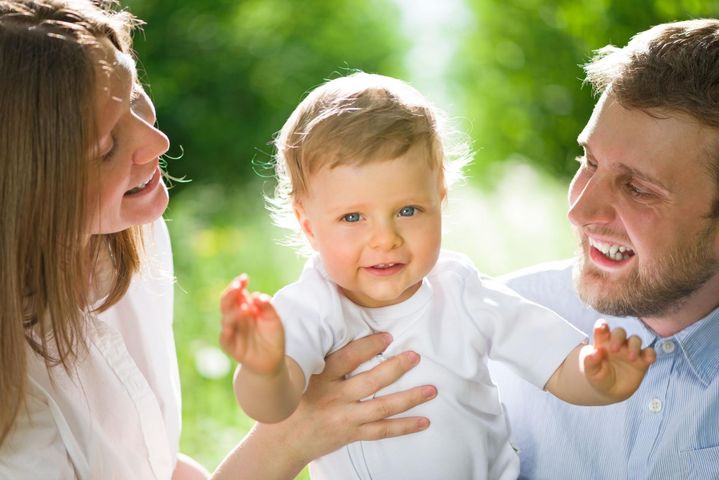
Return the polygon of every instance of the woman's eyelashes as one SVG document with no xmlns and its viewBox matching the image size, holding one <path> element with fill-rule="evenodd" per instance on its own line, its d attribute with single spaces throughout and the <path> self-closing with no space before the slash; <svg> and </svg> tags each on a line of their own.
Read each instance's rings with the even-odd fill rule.
<svg viewBox="0 0 719 480">
<path fill-rule="evenodd" d="M 109 160 L 114 154 L 116 150 L 117 143 L 113 136 L 111 139 L 111 144 L 109 148 L 103 153 L 100 155 L 100 159 L 103 161 Z"/>
</svg>

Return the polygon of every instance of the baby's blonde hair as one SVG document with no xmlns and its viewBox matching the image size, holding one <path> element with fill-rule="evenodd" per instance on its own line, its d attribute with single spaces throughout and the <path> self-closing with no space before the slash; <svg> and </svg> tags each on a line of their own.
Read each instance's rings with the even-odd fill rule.
<svg viewBox="0 0 719 480">
<path fill-rule="evenodd" d="M 428 154 L 420 157 L 428 159 L 432 169 L 437 169 L 438 180 L 445 191 L 462 176 L 463 167 L 471 160 L 466 142 L 459 142 L 450 149 L 446 137 L 443 115 L 423 96 L 406 82 L 386 76 L 358 72 L 326 82 L 313 90 L 295 109 L 275 139 L 276 154 L 275 167 L 277 185 L 273 196 L 266 199 L 274 223 L 293 232 L 290 244 L 302 247 L 307 246 L 294 214 L 294 203 L 309 193 L 309 177 L 323 167 L 333 168 L 342 165 L 358 165 L 399 158 L 414 146 L 423 146 Z"/>
</svg>

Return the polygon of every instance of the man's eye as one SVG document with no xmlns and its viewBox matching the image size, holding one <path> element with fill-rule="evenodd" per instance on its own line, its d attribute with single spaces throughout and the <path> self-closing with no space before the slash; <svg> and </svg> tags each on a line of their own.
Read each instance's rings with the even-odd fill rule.
<svg viewBox="0 0 719 480">
<path fill-rule="evenodd" d="M 360 219 L 360 214 L 358 213 L 354 212 L 344 215 L 342 218 L 343 221 L 350 223 L 354 223 L 359 221 Z"/>
<path fill-rule="evenodd" d="M 402 208 L 399 212 L 399 216 L 409 217 L 410 216 L 414 216 L 416 213 L 416 208 L 411 206 L 407 206 Z"/>
<path fill-rule="evenodd" d="M 651 192 L 650 192 L 635 184 L 631 183 L 627 183 L 626 187 L 630 194 L 631 195 L 637 197 L 647 197 L 651 195 Z"/>
</svg>

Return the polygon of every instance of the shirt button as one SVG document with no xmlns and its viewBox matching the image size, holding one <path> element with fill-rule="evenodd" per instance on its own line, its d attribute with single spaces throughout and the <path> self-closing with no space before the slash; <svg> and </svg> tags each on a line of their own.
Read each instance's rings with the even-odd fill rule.
<svg viewBox="0 0 719 480">
<path fill-rule="evenodd" d="M 675 349 L 675 345 L 673 341 L 669 340 L 662 343 L 662 349 L 665 353 L 669 354 L 673 352 Z"/>
<path fill-rule="evenodd" d="M 654 398 L 656 399 L 653 399 L 649 402 L 648 407 L 651 412 L 656 413 L 660 412 L 663 406 L 662 401 L 658 399 Z"/>
</svg>

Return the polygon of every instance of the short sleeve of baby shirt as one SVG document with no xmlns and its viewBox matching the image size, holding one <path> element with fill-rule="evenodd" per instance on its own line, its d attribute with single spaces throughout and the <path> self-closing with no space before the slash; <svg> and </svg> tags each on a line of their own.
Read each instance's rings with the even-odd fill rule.
<svg viewBox="0 0 719 480">
<path fill-rule="evenodd" d="M 587 338 L 584 334 L 555 313 L 522 297 L 507 287 L 487 277 L 483 277 L 475 270 L 466 276 L 465 288 L 463 296 L 466 307 L 475 324 L 487 341 L 487 350 L 489 358 L 504 364 L 516 374 L 538 387 L 542 388 L 571 351 Z"/>
<path fill-rule="evenodd" d="M 335 285 L 323 276 L 316 258 L 308 260 L 299 280 L 278 291 L 273 298 L 273 304 L 282 320 L 285 331 L 286 354 L 297 362 L 303 372 L 306 387 L 311 375 L 322 373 L 325 364 L 324 359 L 326 355 L 349 341 L 347 335 L 339 299 L 339 293 Z"/>
</svg>

